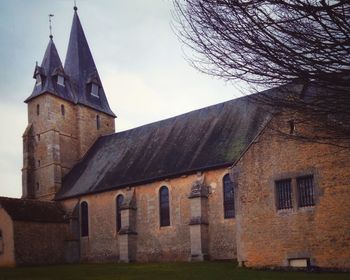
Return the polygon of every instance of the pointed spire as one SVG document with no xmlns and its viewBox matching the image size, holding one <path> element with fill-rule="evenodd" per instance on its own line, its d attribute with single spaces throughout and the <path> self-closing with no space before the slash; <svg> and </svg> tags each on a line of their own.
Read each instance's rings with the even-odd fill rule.
<svg viewBox="0 0 350 280">
<path fill-rule="evenodd" d="M 47 47 L 42 61 L 41 66 L 38 66 L 37 61 L 34 73 L 33 78 L 37 80 L 32 93 L 25 101 L 26 102 L 30 101 L 33 98 L 45 93 L 49 93 L 53 94 L 70 101 L 75 102 L 74 96 L 70 88 L 69 84 L 62 88 L 57 86 L 57 75 L 65 76 L 62 64 L 60 58 L 53 40 L 52 36 L 50 36 L 49 42 Z"/>
<path fill-rule="evenodd" d="M 77 7 L 74 5 L 74 13 L 70 36 L 66 58 L 64 68 L 66 74 L 70 77 L 77 100 L 77 102 L 105 113 L 114 117 L 114 113 L 110 109 L 98 72 L 83 30 L 77 11 Z"/>
</svg>

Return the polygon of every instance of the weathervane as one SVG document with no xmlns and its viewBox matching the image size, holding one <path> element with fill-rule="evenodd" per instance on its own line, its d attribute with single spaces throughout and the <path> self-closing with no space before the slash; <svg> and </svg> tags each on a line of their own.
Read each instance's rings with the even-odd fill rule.
<svg viewBox="0 0 350 280">
<path fill-rule="evenodd" d="M 74 10 L 77 11 L 76 0 L 74 0 Z"/>
<path fill-rule="evenodd" d="M 52 23 L 51 18 L 55 15 L 51 14 L 50 14 L 48 15 L 49 19 L 49 24 L 50 36 L 49 36 L 51 40 L 53 38 L 52 31 Z"/>
</svg>

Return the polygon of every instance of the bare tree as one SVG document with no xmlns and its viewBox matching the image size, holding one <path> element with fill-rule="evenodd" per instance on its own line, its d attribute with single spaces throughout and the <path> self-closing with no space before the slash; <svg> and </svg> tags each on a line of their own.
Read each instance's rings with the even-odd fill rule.
<svg viewBox="0 0 350 280">
<path fill-rule="evenodd" d="M 181 40 L 194 51 L 190 58 L 192 65 L 200 71 L 229 81 L 242 80 L 260 90 L 273 87 L 279 87 L 274 92 L 268 91 L 258 94 L 252 95 L 254 100 L 272 106 L 274 114 L 288 111 L 291 116 L 291 128 L 299 123 L 310 125 L 314 128 L 312 133 L 296 135 L 301 139 L 339 145 L 341 140 L 350 140 L 350 1 L 337 0 L 278 0 L 274 1 L 262 0 L 174 0 L 176 28 Z"/>
</svg>

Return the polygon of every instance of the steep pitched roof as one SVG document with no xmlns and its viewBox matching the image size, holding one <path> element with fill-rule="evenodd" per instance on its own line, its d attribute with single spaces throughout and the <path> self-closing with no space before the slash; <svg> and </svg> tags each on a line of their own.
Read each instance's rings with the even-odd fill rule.
<svg viewBox="0 0 350 280">
<path fill-rule="evenodd" d="M 208 107 L 171 118 L 129 130 L 99 138 L 81 161 L 65 176 L 62 187 L 55 197 L 60 199 L 129 186 L 142 184 L 153 181 L 198 171 L 228 166 L 234 162 L 264 126 L 269 118 L 269 114 L 255 104 L 250 102 L 247 96 Z"/>
<path fill-rule="evenodd" d="M 13 220 L 18 221 L 40 222 L 53 223 L 60 223 L 67 222 L 64 211 L 58 202 L 40 201 L 36 200 L 24 199 L 19 199 L 4 197 L 0 197 L 0 208 L 4 208 Z"/>
<path fill-rule="evenodd" d="M 40 67 L 36 66 L 34 74 L 34 78 L 36 78 L 36 75 L 40 75 L 42 79 L 41 85 L 35 85 L 32 94 L 24 101 L 27 102 L 36 97 L 47 92 L 72 102 L 75 102 L 75 98 L 71 88 L 68 80 L 65 81 L 65 86 L 61 86 L 57 84 L 55 77 L 58 74 L 65 76 L 62 64 L 55 45 L 53 40 L 51 36 L 47 47 Z"/>
<path fill-rule="evenodd" d="M 77 103 L 88 106 L 112 116 L 116 117 L 109 106 L 101 81 L 87 41 L 77 12 L 76 6 L 74 14 L 66 58 L 64 67 L 65 71 L 69 76 L 77 99 Z M 88 89 L 90 82 L 93 82 L 99 86 L 98 98 L 92 95 Z"/>
</svg>

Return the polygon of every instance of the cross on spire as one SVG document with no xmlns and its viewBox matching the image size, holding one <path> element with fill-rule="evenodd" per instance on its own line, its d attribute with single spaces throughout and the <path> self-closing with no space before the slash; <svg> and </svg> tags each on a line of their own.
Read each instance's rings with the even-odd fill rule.
<svg viewBox="0 0 350 280">
<path fill-rule="evenodd" d="M 48 15 L 49 19 L 49 26 L 50 34 L 49 38 L 52 39 L 53 38 L 52 31 L 52 23 L 51 18 L 55 15 L 52 14 L 50 14 Z"/>
</svg>

